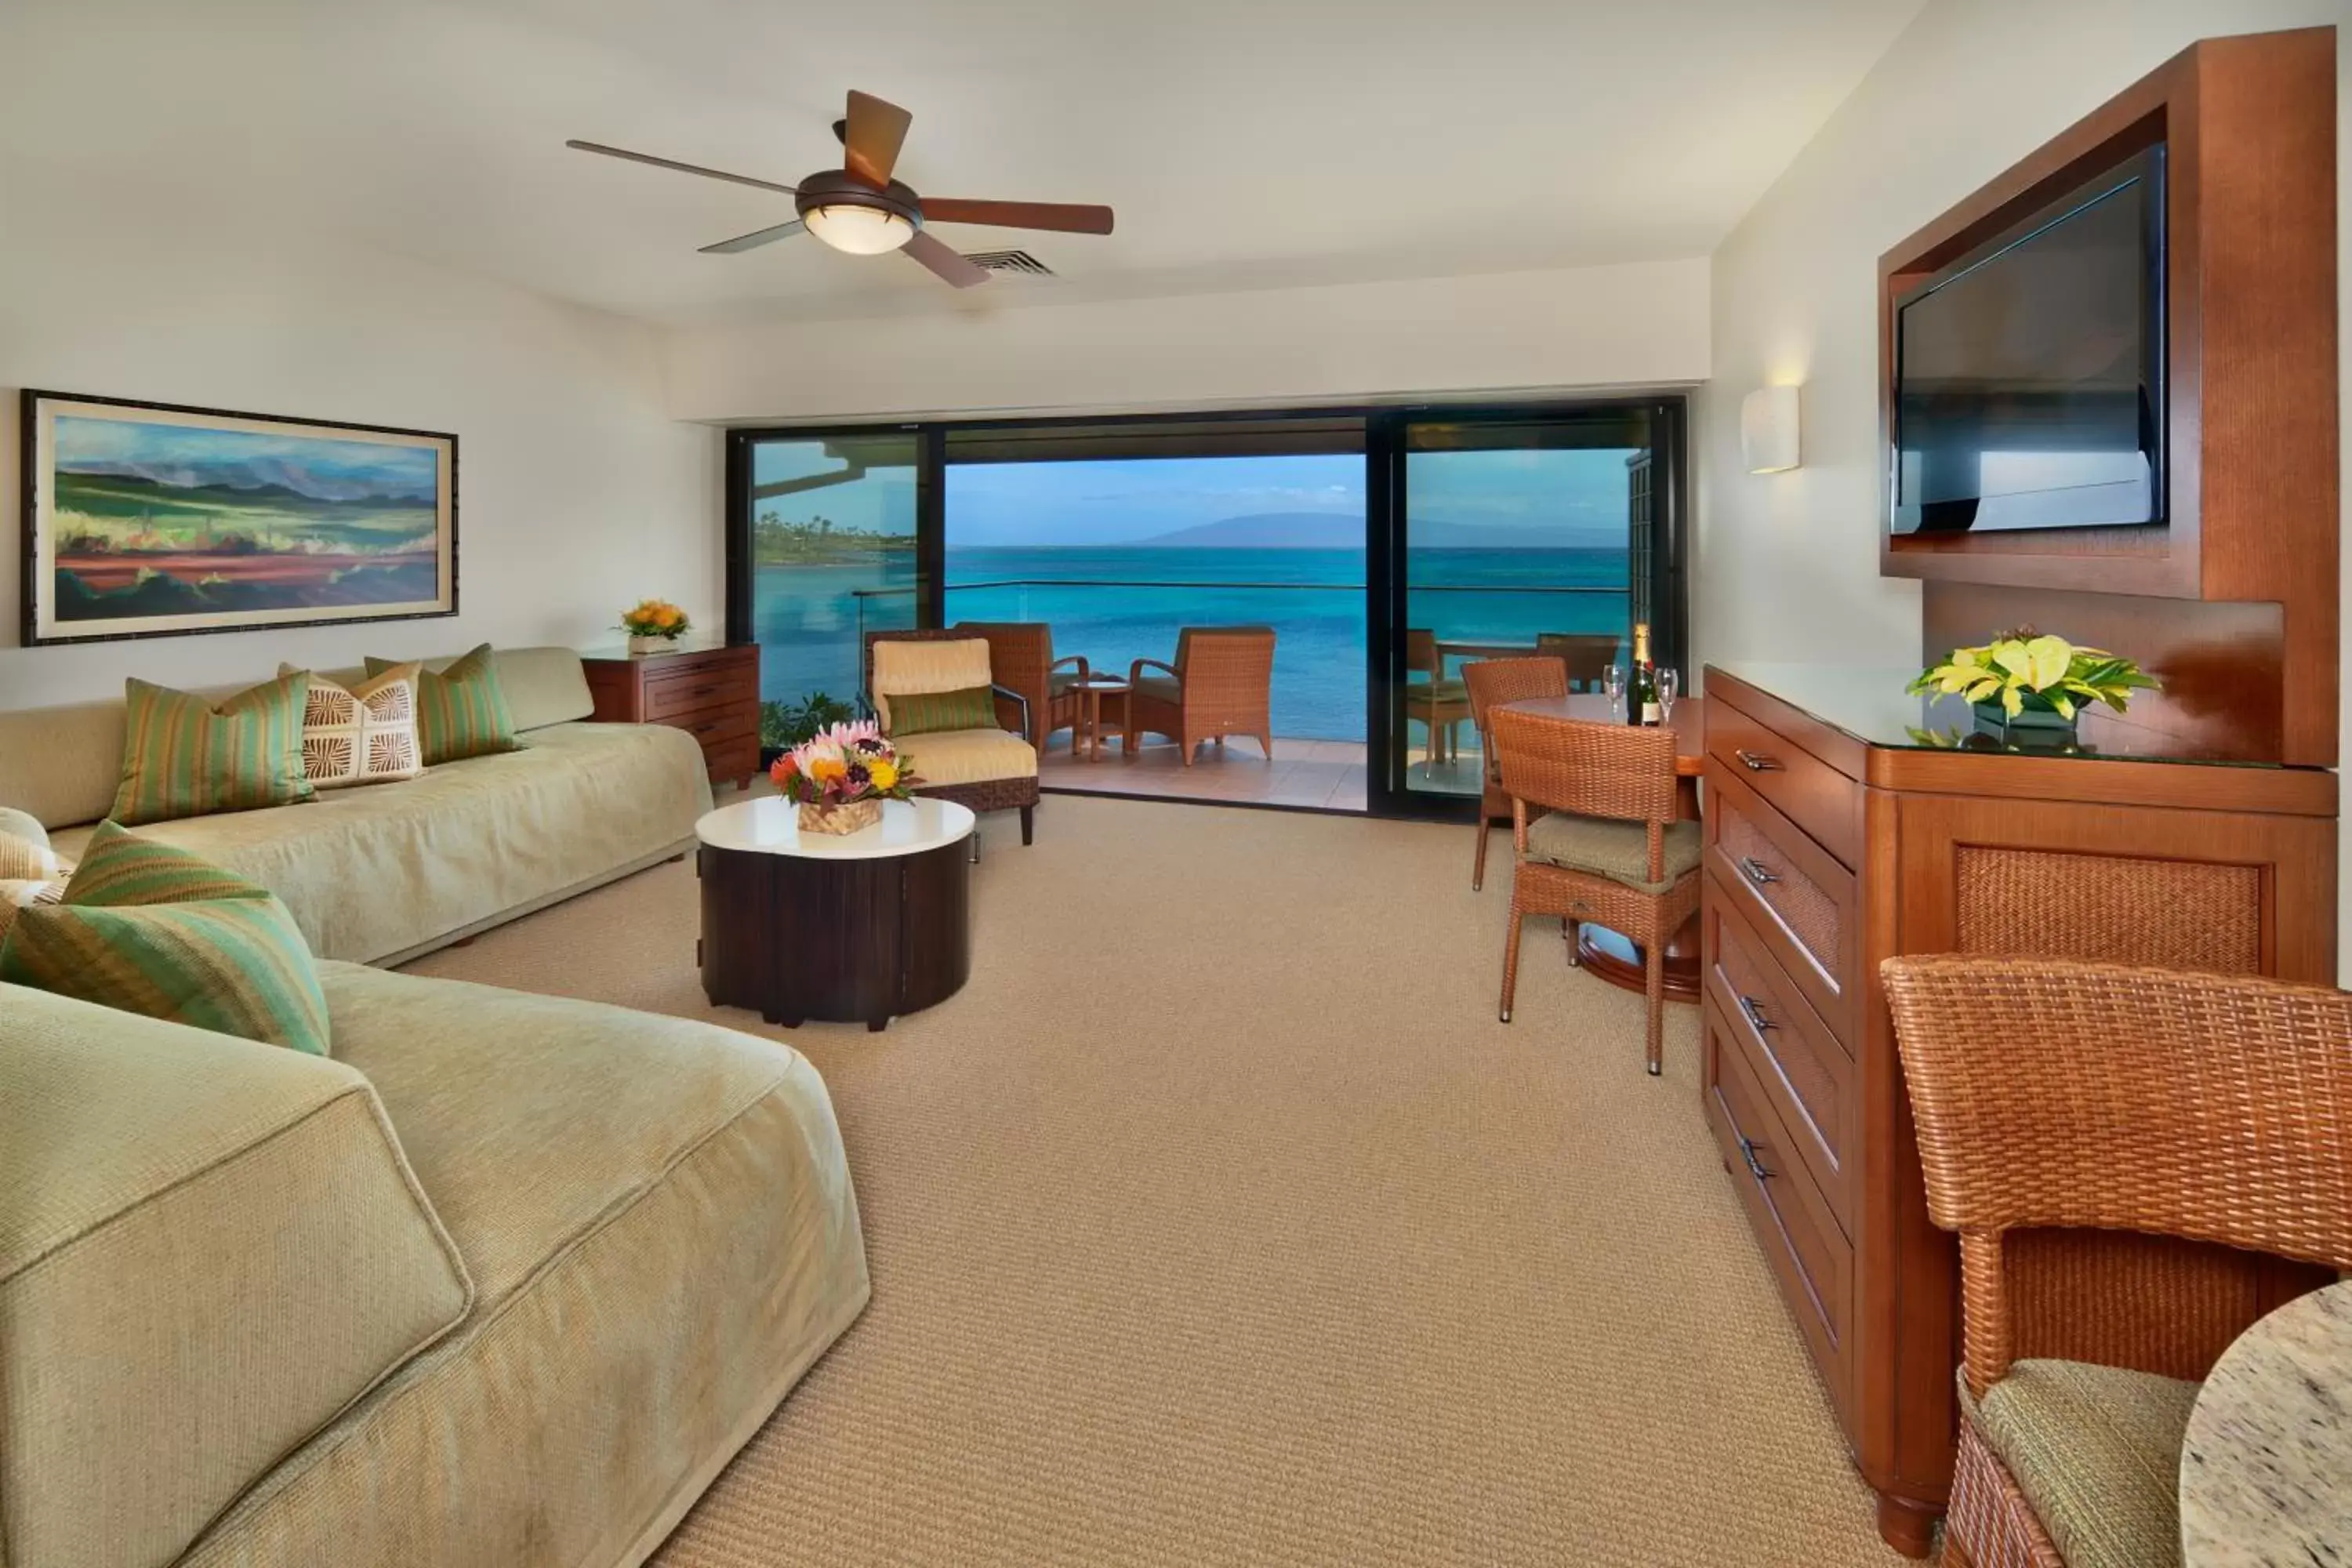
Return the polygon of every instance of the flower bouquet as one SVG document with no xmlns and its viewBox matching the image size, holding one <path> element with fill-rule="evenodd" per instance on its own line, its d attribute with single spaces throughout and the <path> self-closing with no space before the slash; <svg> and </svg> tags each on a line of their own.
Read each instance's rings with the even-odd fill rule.
<svg viewBox="0 0 2352 1568">
<path fill-rule="evenodd" d="M 2084 705 L 2101 701 L 2118 713 L 2126 711 L 2132 691 L 2159 689 L 2158 681 L 2145 674 L 2134 660 L 2042 634 L 2029 626 L 2000 634 L 1982 647 L 1955 648 L 1946 661 L 1924 670 L 1908 687 L 1910 693 L 1935 692 L 1961 696 L 1975 708 L 1979 730 L 1996 735 L 2019 730 L 2043 729 L 2072 732 Z"/>
<path fill-rule="evenodd" d="M 690 629 L 690 619 L 677 605 L 650 597 L 621 614 L 621 629 L 627 633 L 630 653 L 665 652 Z"/>
<path fill-rule="evenodd" d="M 803 832 L 845 835 L 877 823 L 883 799 L 908 800 L 918 779 L 902 768 L 894 747 L 871 720 L 854 723 L 835 723 L 777 758 L 770 774 L 784 797 L 798 804 L 798 825 Z"/>
</svg>

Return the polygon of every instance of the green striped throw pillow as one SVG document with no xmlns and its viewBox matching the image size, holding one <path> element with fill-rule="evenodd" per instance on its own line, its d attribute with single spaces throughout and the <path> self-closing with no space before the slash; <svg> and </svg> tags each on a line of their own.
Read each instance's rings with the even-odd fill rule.
<svg viewBox="0 0 2352 1568">
<path fill-rule="evenodd" d="M 66 901 L 84 907 L 130 907 L 218 900 L 260 900 L 271 897 L 268 889 L 234 872 L 223 868 L 185 849 L 138 835 L 110 821 L 101 823 L 93 833 L 68 882 Z"/>
<path fill-rule="evenodd" d="M 499 684 L 491 647 L 485 643 L 437 672 L 427 668 L 419 671 L 416 687 L 418 731 L 426 766 L 519 749 L 511 715 Z M 393 668 L 400 662 L 370 657 L 365 661 L 366 673 L 372 677 Z"/>
<path fill-rule="evenodd" d="M 308 801 L 314 796 L 301 761 L 302 717 L 309 688 L 308 673 L 296 672 L 217 702 L 134 679 L 126 681 L 126 733 L 121 782 L 110 816 L 126 826 Z"/>
<path fill-rule="evenodd" d="M 222 870 L 206 879 L 189 872 L 185 885 L 224 887 L 225 894 L 185 901 L 90 903 L 79 869 L 63 903 L 22 909 L 0 946 L 0 979 L 121 1010 L 323 1056 L 329 1054 L 329 1014 L 308 945 L 289 910 L 268 891 Z M 93 838 L 92 854 L 107 881 L 106 847 Z M 116 844 L 142 842 L 117 829 Z M 120 895 L 127 885 L 116 879 L 110 890 Z M 116 859 L 128 862 L 129 851 L 117 849 Z"/>
<path fill-rule="evenodd" d="M 992 689 L 983 686 L 940 693 L 891 695 L 890 701 L 893 736 L 956 731 L 998 728 Z"/>
</svg>

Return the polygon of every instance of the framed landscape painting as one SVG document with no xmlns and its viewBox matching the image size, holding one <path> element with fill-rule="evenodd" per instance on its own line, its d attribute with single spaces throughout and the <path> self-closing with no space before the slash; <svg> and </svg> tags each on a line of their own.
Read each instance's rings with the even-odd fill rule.
<svg viewBox="0 0 2352 1568">
<path fill-rule="evenodd" d="M 457 437 L 444 434 L 28 391 L 22 394 L 25 504 L 24 642 L 28 645 L 451 615 L 457 609 Z"/>
</svg>

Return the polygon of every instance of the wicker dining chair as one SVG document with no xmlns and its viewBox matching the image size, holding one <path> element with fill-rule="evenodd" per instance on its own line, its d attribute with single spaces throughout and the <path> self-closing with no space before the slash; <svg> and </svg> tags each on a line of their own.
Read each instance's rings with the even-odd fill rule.
<svg viewBox="0 0 2352 1568">
<path fill-rule="evenodd" d="M 1511 801 L 1504 789 L 1489 729 L 1488 712 L 1503 703 L 1526 700 L 1564 697 L 1570 689 L 1566 667 L 1556 658 L 1513 658 L 1470 661 L 1461 668 L 1475 728 L 1479 737 L 1483 762 L 1483 795 L 1478 816 L 1473 873 L 1473 891 L 1481 890 L 1491 828 L 1496 816 L 1508 815 Z"/>
<path fill-rule="evenodd" d="M 1051 626 L 1038 622 L 957 622 L 950 630 L 959 634 L 982 637 L 990 643 L 992 672 L 996 683 L 1020 695 L 1026 704 L 1031 727 L 1026 736 L 1043 758 L 1050 735 L 1064 727 L 1072 730 L 1074 749 L 1081 719 L 1081 696 L 1075 684 L 1090 678 L 1090 667 L 1084 656 L 1054 657 Z"/>
<path fill-rule="evenodd" d="M 1613 634 L 1539 633 L 1537 638 L 1537 653 L 1540 656 L 1558 658 L 1565 662 L 1570 690 L 1591 692 L 1601 690 L 1604 670 L 1616 660 L 1620 639 Z"/>
<path fill-rule="evenodd" d="M 2182 1436 L 2200 1383 L 2228 1342 L 2273 1307 L 2352 1265 L 2352 994 L 2330 988 L 2070 960 L 1943 956 L 1889 959 L 1882 968 L 1908 1086 L 1931 1220 L 1958 1236 L 1963 1301 L 1960 1443 L 1947 1526 L 1948 1557 L 1976 1568 L 2179 1563 L 2178 1480 Z M 2073 1234 L 2137 1242 L 2147 1249 L 2103 1276 L 2054 1273 L 2038 1238 Z"/>
<path fill-rule="evenodd" d="M 1702 843 L 1700 823 L 1677 820 L 1676 739 L 1669 729 L 1549 719 L 1503 708 L 1489 712 L 1493 744 L 1513 814 L 1515 864 L 1500 1009 L 1502 1022 L 1511 1019 L 1523 919 L 1532 913 L 1606 925 L 1644 948 L 1647 1004 L 1645 1058 L 1651 1075 L 1661 1073 L 1664 945 L 1698 908 Z"/>
<path fill-rule="evenodd" d="M 1257 738 L 1268 762 L 1272 761 L 1270 708 L 1276 632 L 1268 626 L 1227 627 L 1183 627 L 1180 632 L 1174 663 L 1139 658 L 1130 664 L 1130 690 L 1126 699 L 1128 721 L 1122 735 L 1122 755 L 1133 755 L 1142 733 L 1160 733 L 1179 742 L 1185 767 L 1192 767 L 1198 742 L 1213 739 L 1222 747 L 1226 735 Z"/>
<path fill-rule="evenodd" d="M 1455 742 L 1457 726 L 1472 715 L 1465 681 L 1444 674 L 1444 656 L 1433 630 L 1409 628 L 1406 633 L 1406 662 L 1405 712 L 1407 721 L 1423 722 L 1427 733 L 1427 759 L 1433 763 L 1456 758 Z"/>
<path fill-rule="evenodd" d="M 1034 809 L 1041 799 L 1037 749 L 1027 738 L 1032 721 L 1026 698 L 993 679 L 989 640 L 968 629 L 902 629 L 866 632 L 864 651 L 864 701 L 918 778 L 915 793 L 960 803 L 975 812 L 1017 809 L 1024 845 L 1033 843 Z M 983 687 L 990 688 L 996 725 L 898 734 L 890 704 L 894 696 L 953 694 Z M 973 836 L 973 857 L 978 858 L 979 838 Z"/>
</svg>

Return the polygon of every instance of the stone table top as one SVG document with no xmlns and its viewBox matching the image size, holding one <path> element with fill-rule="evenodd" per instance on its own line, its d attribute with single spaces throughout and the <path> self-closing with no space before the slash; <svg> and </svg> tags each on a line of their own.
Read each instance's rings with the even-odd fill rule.
<svg viewBox="0 0 2352 1568">
<path fill-rule="evenodd" d="M 2301 1297 L 2266 1316 L 2234 1342 L 2217 1363 L 2195 1402 L 2184 1441 L 2179 1491 L 2185 1568 L 2352 1568 L 2352 1281 Z"/>
</svg>

